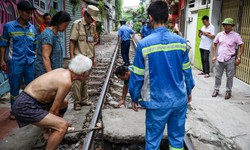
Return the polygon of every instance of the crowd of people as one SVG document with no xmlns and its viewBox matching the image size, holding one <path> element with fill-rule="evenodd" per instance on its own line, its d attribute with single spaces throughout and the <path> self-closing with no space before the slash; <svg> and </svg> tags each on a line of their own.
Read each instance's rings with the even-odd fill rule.
<svg viewBox="0 0 250 150">
<path fill-rule="evenodd" d="M 20 1 L 17 6 L 19 18 L 4 25 L 3 35 L 0 42 L 1 58 L 1 68 L 4 70 L 9 70 L 8 74 L 10 86 L 10 95 L 11 108 L 10 119 L 16 119 L 17 123 L 21 127 L 31 124 L 44 128 L 44 135 L 47 139 L 46 149 L 56 149 L 60 143 L 71 124 L 62 118 L 67 109 L 68 103 L 66 96 L 72 87 L 74 103 L 74 110 L 78 111 L 81 110 L 81 106 L 90 105 L 87 89 L 88 89 L 88 77 L 91 71 L 91 68 L 96 66 L 95 44 L 97 43 L 96 28 L 93 22 L 98 21 L 99 8 L 89 4 L 83 17 L 73 22 L 70 35 L 70 56 L 71 60 L 67 70 L 62 68 L 63 55 L 62 57 L 63 47 L 58 34 L 65 31 L 71 20 L 69 13 L 62 11 L 57 12 L 52 18 L 48 13 L 44 14 L 44 25 L 40 26 L 40 30 L 36 31 L 35 27 L 29 22 L 35 9 L 28 1 Z M 170 149 L 183 149 L 185 129 L 185 121 L 187 109 L 187 104 L 191 102 L 192 96 L 192 90 L 195 86 L 187 50 L 187 43 L 178 29 L 171 25 L 168 30 L 166 26 L 168 19 L 168 4 L 163 1 L 156 1 L 151 3 L 147 10 L 148 18 L 140 31 L 141 39 L 138 43 L 133 63 L 131 65 L 129 57 L 130 42 L 134 39 L 135 33 L 131 27 L 126 25 L 126 20 L 120 20 L 121 26 L 118 32 L 117 46 L 121 48 L 121 55 L 125 64 L 116 68 L 114 73 L 120 79 L 124 81 L 122 97 L 116 107 L 118 108 L 123 105 L 126 107 L 126 96 L 129 91 L 132 101 L 132 109 L 137 112 L 139 103 L 146 111 L 146 139 L 145 150 L 158 150 L 166 124 L 168 125 L 168 137 Z M 204 75 L 205 78 L 209 78 L 209 56 L 212 46 L 212 60 L 215 65 L 216 70 L 215 75 L 215 85 L 212 97 L 217 97 L 221 83 L 221 78 L 225 68 L 226 69 L 227 79 L 225 99 L 231 98 L 231 94 L 235 69 L 235 64 L 239 65 L 244 49 L 244 44 L 239 34 L 233 31 L 234 21 L 230 18 L 226 18 L 222 23 L 224 30 L 216 35 L 214 29 L 213 25 L 209 23 L 209 16 L 203 16 L 202 21 L 204 25 L 199 31 L 199 36 L 201 39 L 200 47 L 201 61 L 203 66 L 202 71 L 199 75 Z M 20 87 L 24 81 L 25 87 L 19 95 Z M 218 57 L 215 56 L 218 49 Z M 235 52 L 238 46 L 238 53 Z M 6 52 L 8 57 L 5 57 Z"/>
<path fill-rule="evenodd" d="M 209 21 L 209 16 L 203 16 L 202 21 L 204 25 L 199 31 L 199 36 L 201 39 L 200 46 L 199 44 L 202 66 L 202 71 L 197 75 L 204 75 L 204 78 L 209 78 L 210 68 L 209 56 L 212 46 L 212 61 L 215 65 L 215 79 L 214 92 L 212 93 L 212 97 L 216 97 L 219 93 L 219 91 L 221 84 L 222 76 L 225 69 L 227 78 L 226 85 L 226 90 L 225 94 L 224 99 L 230 99 L 232 95 L 233 79 L 235 72 L 235 66 L 239 65 L 241 61 L 241 57 L 244 51 L 244 44 L 241 37 L 237 32 L 233 31 L 233 27 L 235 24 L 233 18 L 226 18 L 222 23 L 224 30 L 216 35 L 215 34 L 215 29 L 213 25 Z M 216 51 L 218 51 L 218 55 L 217 57 Z"/>
</svg>

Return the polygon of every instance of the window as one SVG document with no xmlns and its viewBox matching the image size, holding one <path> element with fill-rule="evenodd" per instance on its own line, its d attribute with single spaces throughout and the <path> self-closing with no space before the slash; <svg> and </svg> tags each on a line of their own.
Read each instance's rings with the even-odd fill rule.
<svg viewBox="0 0 250 150">
<path fill-rule="evenodd" d="M 40 1 L 40 8 L 43 10 L 45 10 L 45 3 L 42 1 Z"/>
<path fill-rule="evenodd" d="M 34 0 L 34 4 L 39 7 L 39 0 Z"/>
<path fill-rule="evenodd" d="M 15 20 L 14 11 L 15 11 L 11 5 L 9 4 L 7 7 L 8 21 L 10 21 Z"/>
<path fill-rule="evenodd" d="M 206 1 L 208 1 L 208 4 L 210 4 L 210 0 L 202 0 L 201 3 L 201 5 L 206 5 Z"/>
<path fill-rule="evenodd" d="M 189 0 L 189 8 L 194 8 L 195 6 L 195 0 Z"/>
<path fill-rule="evenodd" d="M 56 11 L 58 8 L 58 3 L 57 2 L 53 2 L 53 7 Z"/>
<path fill-rule="evenodd" d="M 0 11 L 1 17 L 1 22 L 0 23 L 4 23 L 4 8 L 3 10 L 2 5 L 0 5 L 0 9 L 1 13 Z"/>
</svg>

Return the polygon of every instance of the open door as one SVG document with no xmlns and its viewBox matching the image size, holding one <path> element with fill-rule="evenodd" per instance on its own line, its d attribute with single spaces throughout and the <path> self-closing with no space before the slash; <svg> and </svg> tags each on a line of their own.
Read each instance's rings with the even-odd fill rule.
<svg viewBox="0 0 250 150">
<path fill-rule="evenodd" d="M 201 20 L 204 15 L 210 16 L 209 15 L 209 9 L 200 9 L 202 10 L 198 10 L 197 26 L 196 37 L 195 53 L 194 60 L 194 66 L 199 69 L 202 70 L 202 66 L 200 52 L 199 48 L 200 42 L 200 37 L 198 35 L 198 30 L 201 29 L 202 25 L 203 26 L 202 20 Z"/>
</svg>

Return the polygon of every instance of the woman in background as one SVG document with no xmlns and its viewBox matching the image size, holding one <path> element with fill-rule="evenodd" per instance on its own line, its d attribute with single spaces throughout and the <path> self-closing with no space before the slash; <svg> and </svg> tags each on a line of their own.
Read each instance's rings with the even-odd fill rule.
<svg viewBox="0 0 250 150">
<path fill-rule="evenodd" d="M 63 11 L 61 11 L 57 13 L 52 17 L 52 21 L 50 23 L 50 27 L 45 28 L 45 30 L 40 34 L 38 42 L 39 43 L 38 48 L 37 58 L 35 64 L 35 77 L 37 77 L 45 73 L 55 69 L 57 68 L 61 68 L 62 67 L 63 55 L 63 48 L 62 48 L 60 39 L 58 35 L 59 32 L 64 32 L 69 24 L 71 20 L 70 16 L 67 12 Z"/>
</svg>

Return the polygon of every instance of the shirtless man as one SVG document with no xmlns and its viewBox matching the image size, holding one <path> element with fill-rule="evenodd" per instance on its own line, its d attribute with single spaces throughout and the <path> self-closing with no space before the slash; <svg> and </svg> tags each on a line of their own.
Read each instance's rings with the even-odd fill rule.
<svg viewBox="0 0 250 150">
<path fill-rule="evenodd" d="M 89 71 L 92 66 L 92 61 L 88 58 L 80 54 L 73 58 L 69 65 L 69 69 L 65 69 L 61 68 L 51 71 L 37 78 L 30 83 L 19 96 L 13 106 L 12 112 L 16 119 L 20 128 L 29 124 L 33 124 L 40 127 L 51 130 L 50 134 L 47 141 L 46 150 L 56 149 L 62 140 L 68 128 L 71 124 L 61 117 L 62 113 L 66 112 L 68 102 L 64 99 L 70 90 L 74 80 L 78 80 L 82 81 L 87 79 L 89 75 L 88 71 Z"/>
</svg>

